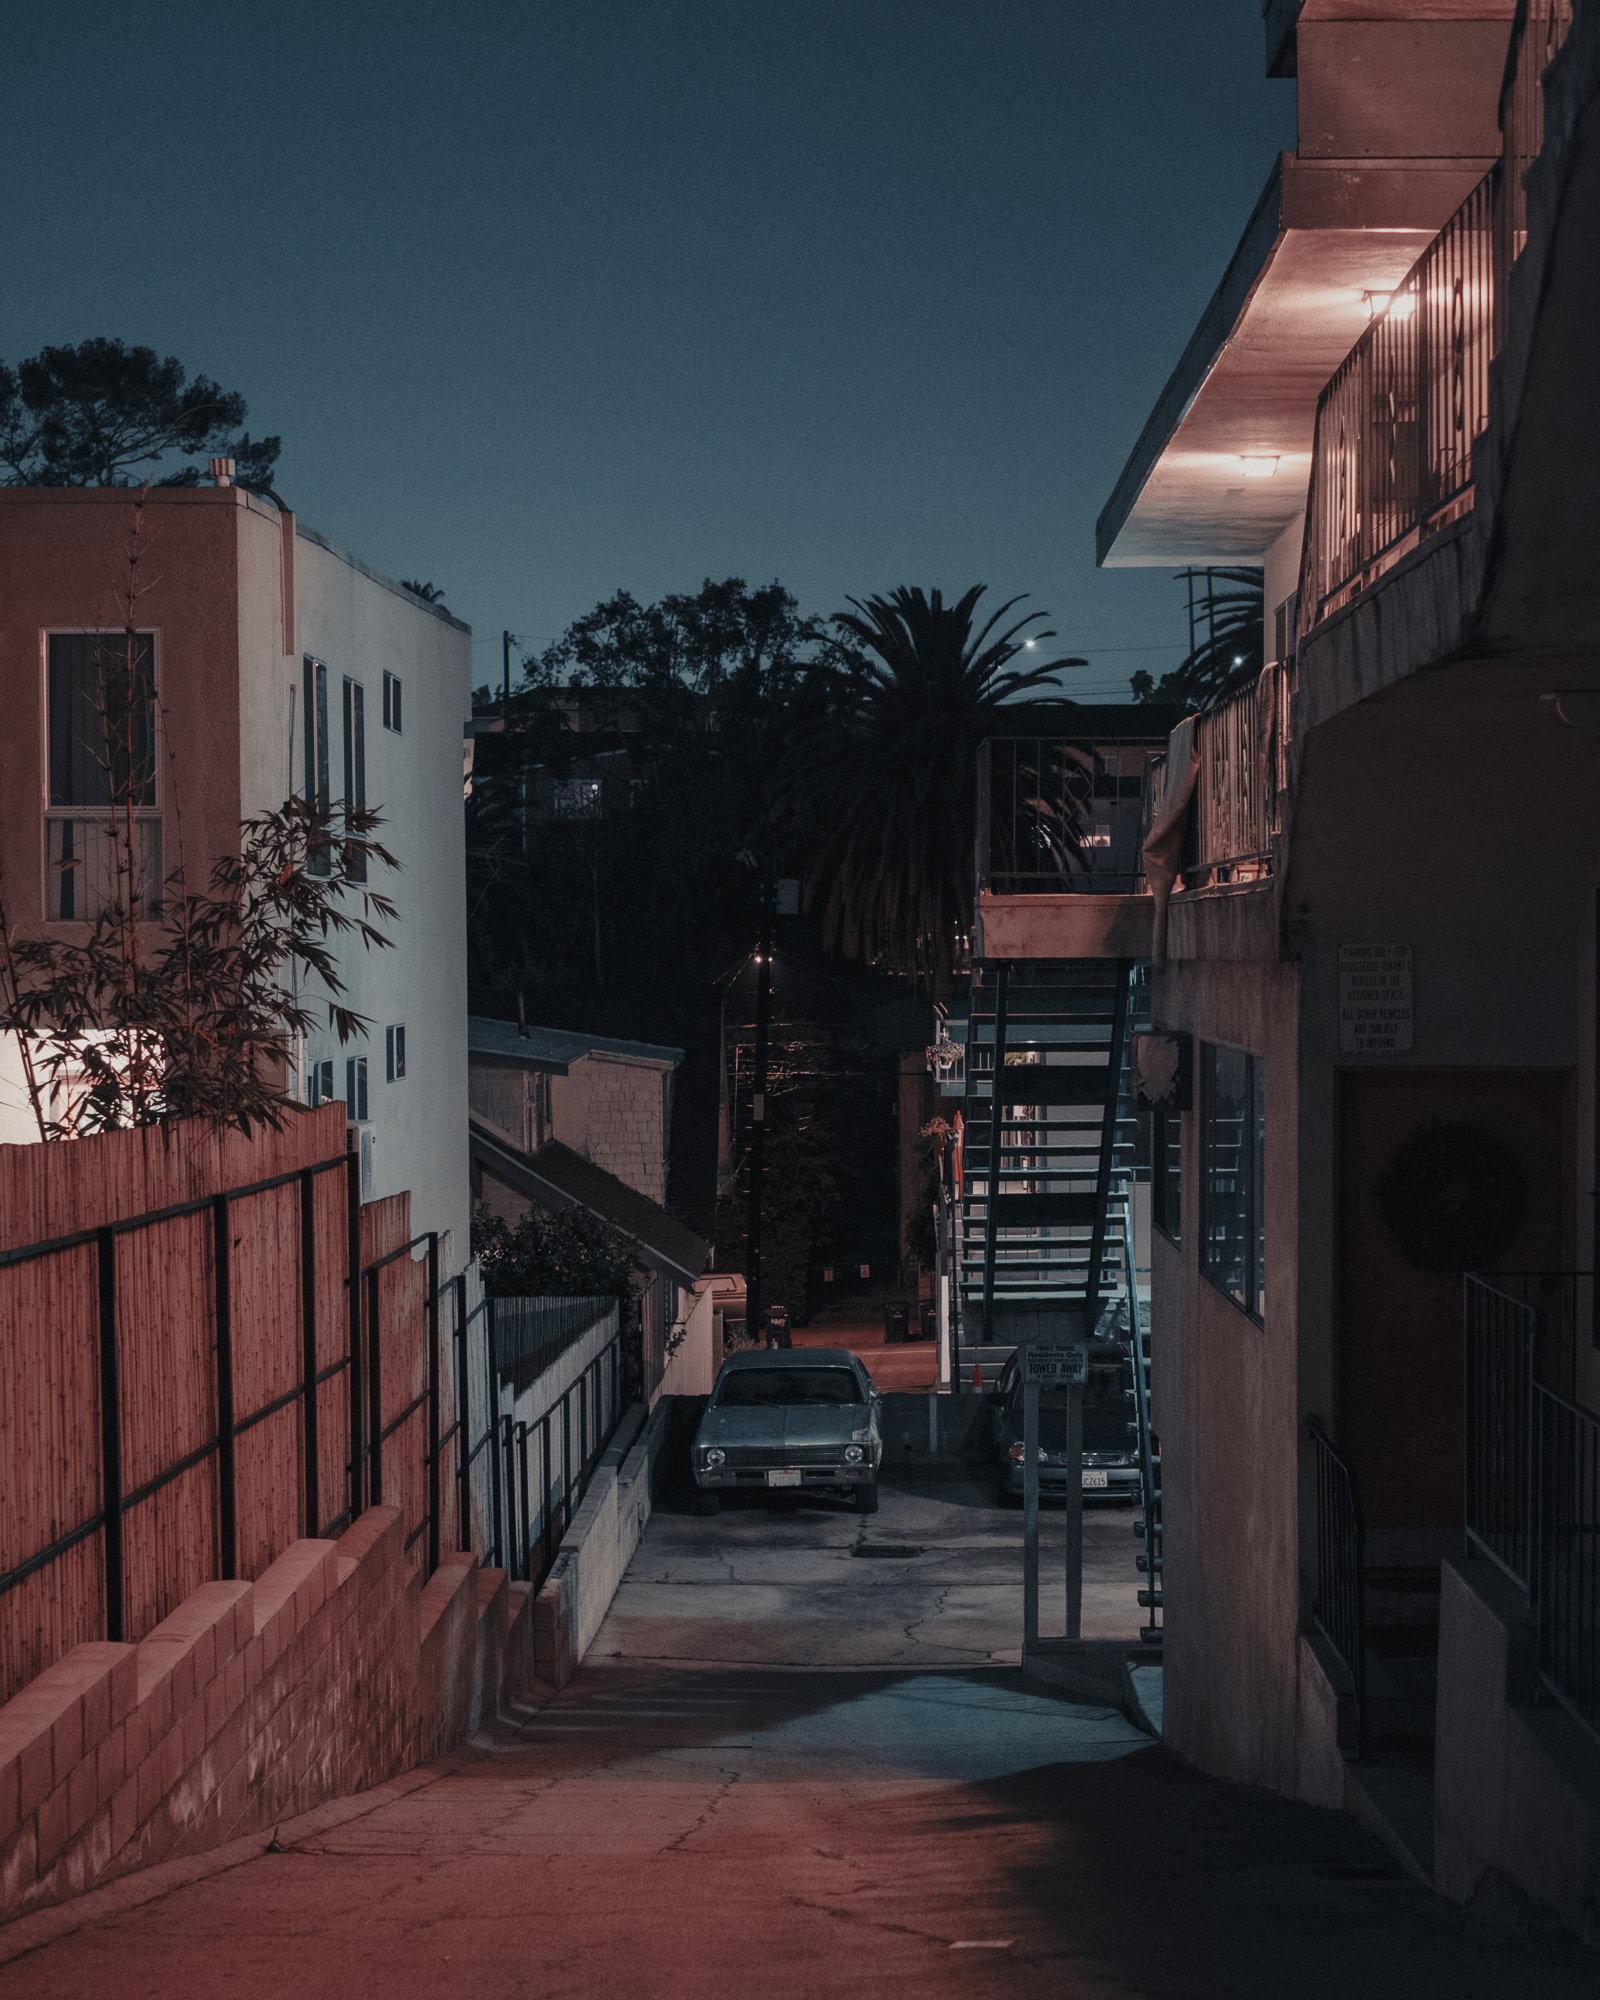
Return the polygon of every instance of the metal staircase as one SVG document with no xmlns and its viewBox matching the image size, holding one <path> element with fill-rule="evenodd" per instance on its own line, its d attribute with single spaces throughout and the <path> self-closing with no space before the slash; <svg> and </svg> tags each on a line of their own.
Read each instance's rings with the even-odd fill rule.
<svg viewBox="0 0 1600 2000">
<path fill-rule="evenodd" d="M 1090 960 L 982 965 L 974 972 L 968 1028 L 963 1191 L 959 1272 L 961 1320 L 958 1360 L 962 1385 L 995 1380 L 1016 1343 L 1006 1324 L 1020 1308 L 1064 1310 L 1090 1333 L 1107 1303 L 1130 1294 L 1133 1274 L 1123 1241 L 1132 1228 L 1131 1194 L 1136 1133 L 1127 1073 L 1130 1036 L 1145 1009 L 1146 967 L 1125 961 Z M 989 1198 L 997 1040 L 1001 1049 L 997 1187 L 992 1212 Z M 985 1338 L 984 1301 L 986 1274 L 992 1288 L 993 1309 Z"/>
<path fill-rule="evenodd" d="M 1130 1362 L 1134 1387 L 1141 1483 L 1142 1514 L 1133 1522 L 1134 1533 L 1142 1539 L 1144 1549 L 1136 1558 L 1136 1567 L 1146 1578 L 1146 1587 L 1138 1591 L 1138 1604 L 1151 1615 L 1139 1634 L 1144 1643 L 1159 1643 L 1162 1637 L 1163 1606 L 1162 1571 L 1161 1461 L 1152 1418 L 1149 1308 L 1139 1304 L 1135 1271 L 1132 1202 L 1125 1203 L 1124 1261 L 1131 1280 L 1129 1287 L 1131 1331 Z"/>
</svg>

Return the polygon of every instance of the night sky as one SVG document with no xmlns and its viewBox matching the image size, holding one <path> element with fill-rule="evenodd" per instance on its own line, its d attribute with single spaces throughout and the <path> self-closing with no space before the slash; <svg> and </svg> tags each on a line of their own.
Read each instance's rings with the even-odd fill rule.
<svg viewBox="0 0 1600 2000">
<path fill-rule="evenodd" d="M 617 587 L 646 600 L 729 574 L 783 582 L 814 613 L 902 582 L 1031 594 L 1069 649 L 1091 656 L 1068 690 L 1116 698 L 1133 668 L 1166 669 L 1181 651 L 1182 593 L 1168 571 L 1095 571 L 1092 524 L 1294 127 L 1294 84 L 1264 80 L 1260 0 L 760 0 L 583 0 L 583 4 L 73 5 L 15 13 L 7 32 L 0 354 L 13 363 L 42 346 L 104 333 L 151 345 L 247 396 L 251 433 L 282 433 L 278 488 L 303 519 L 389 573 L 433 580 L 475 631 L 475 678 L 498 680 L 502 625 L 537 647 Z"/>
</svg>

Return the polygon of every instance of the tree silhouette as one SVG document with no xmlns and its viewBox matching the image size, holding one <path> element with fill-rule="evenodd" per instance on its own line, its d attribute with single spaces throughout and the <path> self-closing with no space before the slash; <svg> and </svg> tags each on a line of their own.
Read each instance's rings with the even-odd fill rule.
<svg viewBox="0 0 1600 2000">
<path fill-rule="evenodd" d="M 841 691 L 825 716 L 799 732 L 779 771 L 775 800 L 781 822 L 808 859 L 807 900 L 821 907 L 825 940 L 851 955 L 886 956 L 908 971 L 927 962 L 939 993 L 948 989 L 960 939 L 971 928 L 977 746 L 994 728 L 1001 704 L 1032 693 L 1060 700 L 1054 676 L 1079 659 L 1059 659 L 1020 671 L 1010 665 L 1026 648 L 1056 636 L 1049 630 L 1022 636 L 1045 614 L 1033 613 L 997 631 L 1022 598 L 1011 599 L 976 627 L 981 584 L 947 606 L 938 590 L 901 587 L 887 598 L 873 597 L 831 621 L 846 652 L 834 667 Z"/>
<path fill-rule="evenodd" d="M 8 470 L 7 484 L 25 486 L 118 487 L 143 484 L 161 459 L 172 453 L 233 457 L 237 483 L 253 491 L 267 491 L 282 444 L 278 437 L 252 440 L 247 433 L 233 435 L 248 414 L 244 398 L 202 375 L 190 382 L 176 357 L 159 358 L 152 348 L 94 337 L 75 346 L 46 347 L 14 370 L 0 361 L 0 461 Z M 153 482 L 163 486 L 194 487 L 204 475 L 199 465 L 187 465 Z"/>
<path fill-rule="evenodd" d="M 1132 691 L 1139 702 L 1171 704 L 1188 713 L 1210 708 L 1260 675 L 1264 662 L 1264 571 L 1243 566 L 1182 570 L 1177 577 L 1189 585 L 1190 650 L 1179 667 L 1156 682 L 1148 672 L 1135 672 L 1131 678 Z"/>
</svg>

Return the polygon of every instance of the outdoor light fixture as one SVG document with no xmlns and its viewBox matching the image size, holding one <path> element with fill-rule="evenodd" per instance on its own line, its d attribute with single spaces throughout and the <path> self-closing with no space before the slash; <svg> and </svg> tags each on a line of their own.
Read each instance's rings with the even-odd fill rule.
<svg viewBox="0 0 1600 2000">
<path fill-rule="evenodd" d="M 1239 460 L 1245 478 L 1261 478 L 1270 477 L 1275 474 L 1279 464 L 1279 456 L 1256 456 L 1244 455 Z"/>
<path fill-rule="evenodd" d="M 1377 291 L 1367 291 L 1362 294 L 1362 303 L 1369 322 L 1385 317 L 1401 320 L 1410 319 L 1415 308 L 1415 297 L 1408 289 L 1392 293 Z"/>
</svg>

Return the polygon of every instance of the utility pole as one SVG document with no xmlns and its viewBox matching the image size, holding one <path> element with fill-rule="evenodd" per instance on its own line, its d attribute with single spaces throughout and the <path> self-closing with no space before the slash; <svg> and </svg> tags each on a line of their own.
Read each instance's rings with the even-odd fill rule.
<svg viewBox="0 0 1600 2000">
<path fill-rule="evenodd" d="M 764 1344 L 763 1296 L 761 1262 L 761 1241 L 765 1122 L 768 1068 L 772 918 L 773 896 L 769 861 L 762 870 L 760 940 L 757 951 L 757 999 L 755 1056 L 752 1089 L 752 1131 L 748 1158 L 749 1168 L 746 1257 L 746 1336 Z"/>
<path fill-rule="evenodd" d="M 509 726 L 509 711 L 511 680 L 510 654 L 513 635 L 507 630 L 503 630 L 503 718 Z"/>
</svg>

